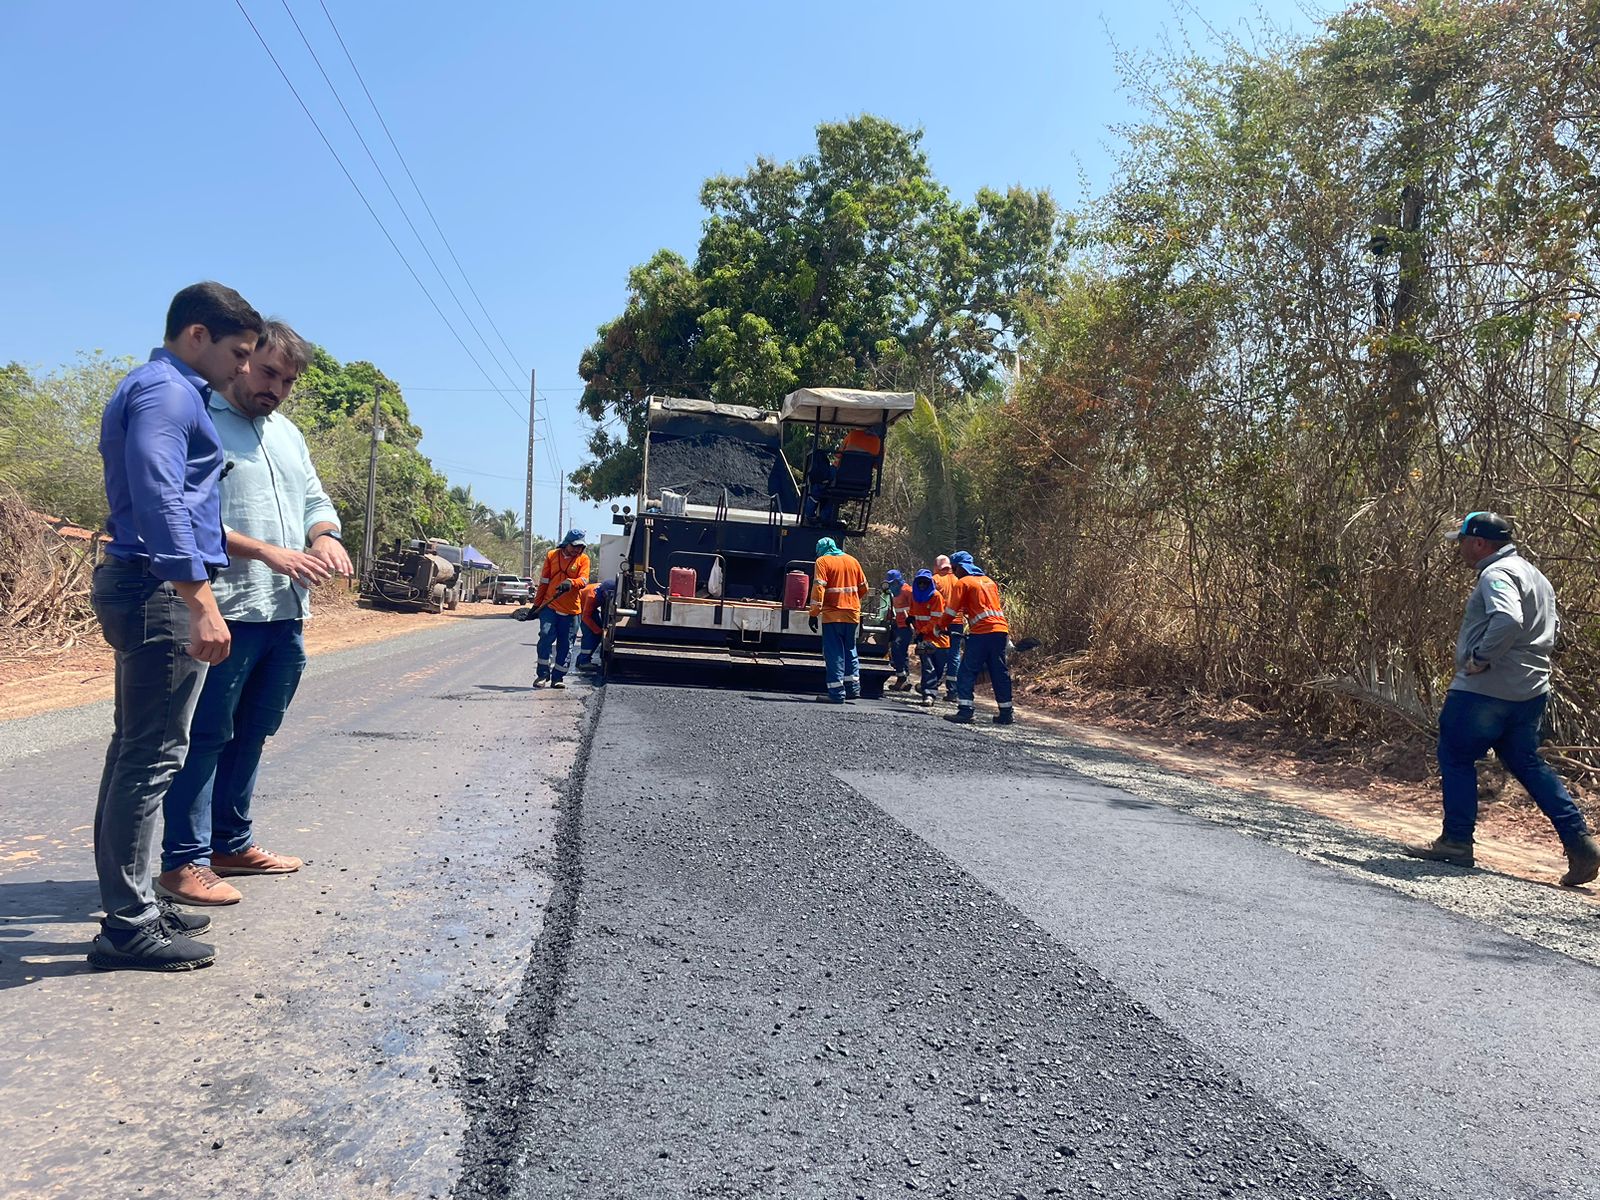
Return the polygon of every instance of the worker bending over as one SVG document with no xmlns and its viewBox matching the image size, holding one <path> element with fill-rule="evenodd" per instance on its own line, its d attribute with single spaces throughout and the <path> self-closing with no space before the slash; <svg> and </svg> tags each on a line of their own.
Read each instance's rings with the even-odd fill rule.
<svg viewBox="0 0 1600 1200">
<path fill-rule="evenodd" d="M 857 645 L 862 599 L 868 588 L 868 582 L 858 560 L 840 549 L 833 539 L 825 537 L 817 541 L 813 588 L 809 609 L 809 626 L 813 632 L 821 632 L 826 674 L 827 695 L 817 698 L 837 704 L 860 697 L 860 674 Z"/>
<path fill-rule="evenodd" d="M 891 664 L 896 674 L 890 685 L 895 690 L 909 690 L 909 649 L 912 639 L 911 621 L 912 589 L 899 570 L 888 570 L 884 583 L 884 590 L 894 622 L 889 627 Z"/>
<path fill-rule="evenodd" d="M 591 667 L 594 652 L 603 640 L 605 623 L 609 615 L 610 604 L 615 592 L 616 583 L 613 578 L 602 583 L 590 583 L 582 589 L 580 604 L 581 644 L 576 663 L 576 668 L 583 669 Z"/>
<path fill-rule="evenodd" d="M 924 569 L 918 572 L 911 585 L 910 619 L 915 636 L 921 669 L 921 680 L 917 690 L 925 707 L 932 704 L 947 671 L 950 642 L 949 626 L 952 616 L 930 570 Z"/>
<path fill-rule="evenodd" d="M 573 528 L 564 537 L 560 545 L 547 553 L 532 604 L 540 620 L 535 687 L 565 688 L 564 677 L 570 663 L 572 644 L 582 600 L 582 591 L 588 580 L 590 565 L 585 549 L 585 534 Z"/>
<path fill-rule="evenodd" d="M 980 671 L 988 671 L 999 711 L 993 720 L 995 724 L 1008 725 L 1013 721 L 1012 688 L 1006 656 L 1009 628 L 1002 607 L 998 585 L 975 563 L 970 553 L 959 550 L 949 557 L 957 581 L 952 605 L 959 619 L 965 619 L 967 626 L 966 643 L 957 678 L 957 712 L 945 718 L 954 723 L 970 723 L 973 719 L 975 682 Z"/>
</svg>

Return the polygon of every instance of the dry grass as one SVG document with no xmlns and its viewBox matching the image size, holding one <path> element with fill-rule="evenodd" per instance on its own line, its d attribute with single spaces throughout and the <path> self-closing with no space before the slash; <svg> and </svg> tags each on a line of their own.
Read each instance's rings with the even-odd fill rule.
<svg viewBox="0 0 1600 1200">
<path fill-rule="evenodd" d="M 95 541 L 90 538 L 64 538 L 49 520 L 32 510 L 16 490 L 0 486 L 0 656 L 13 657 L 66 653 L 97 628 L 90 601 Z"/>
</svg>

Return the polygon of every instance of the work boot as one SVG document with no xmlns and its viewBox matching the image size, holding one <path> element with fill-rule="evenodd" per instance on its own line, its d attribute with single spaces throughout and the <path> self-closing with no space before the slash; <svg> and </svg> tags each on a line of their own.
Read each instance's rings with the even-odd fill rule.
<svg viewBox="0 0 1600 1200">
<path fill-rule="evenodd" d="M 1008 707 L 1000 709 L 992 719 L 992 722 L 997 725 L 1011 725 L 1014 723 L 1013 714 L 1013 710 Z"/>
<path fill-rule="evenodd" d="M 214 873 L 219 876 L 286 874 L 298 871 L 305 863 L 299 858 L 270 852 L 258 845 L 252 845 L 244 852 L 233 854 L 213 852 L 210 865 Z"/>
<path fill-rule="evenodd" d="M 1402 846 L 1403 852 L 1410 857 L 1431 861 L 1443 862 L 1452 865 L 1469 868 L 1475 866 L 1473 842 L 1469 841 L 1453 841 L 1441 835 L 1432 842 L 1424 844 L 1406 844 Z"/>
<path fill-rule="evenodd" d="M 130 929 L 103 925 L 86 956 L 90 965 L 100 970 L 140 970 L 166 972 L 190 970 L 209 966 L 215 959 L 215 947 L 169 931 L 159 915 L 141 925 Z"/>
<path fill-rule="evenodd" d="M 164 897 L 158 897 L 156 901 L 160 919 L 169 936 L 180 936 L 193 937 L 211 928 L 212 920 L 207 914 L 187 914 L 171 900 Z"/>
<path fill-rule="evenodd" d="M 840 705 L 844 704 L 846 700 L 841 696 L 835 696 L 827 694 L 820 694 L 814 698 L 816 702 L 823 703 L 828 703 Z"/>
<path fill-rule="evenodd" d="M 1586 834 L 1565 844 L 1565 851 L 1570 869 L 1558 880 L 1561 886 L 1573 887 L 1591 882 L 1600 876 L 1600 845 L 1592 835 Z"/>
<path fill-rule="evenodd" d="M 158 896 L 164 896 L 179 903 L 198 906 L 220 906 L 238 903 L 243 898 L 242 893 L 216 875 L 209 867 L 190 862 L 156 877 L 155 890 Z"/>
<path fill-rule="evenodd" d="M 973 709 L 969 707 L 959 707 L 955 713 L 946 715 L 944 719 L 949 722 L 959 724 L 971 724 L 974 719 Z"/>
<path fill-rule="evenodd" d="M 532 686 L 536 689 L 545 688 L 548 684 L 548 679 L 541 676 L 535 679 Z"/>
<path fill-rule="evenodd" d="M 565 689 L 567 686 L 563 679 L 553 679 L 549 685 L 551 689 Z"/>
</svg>

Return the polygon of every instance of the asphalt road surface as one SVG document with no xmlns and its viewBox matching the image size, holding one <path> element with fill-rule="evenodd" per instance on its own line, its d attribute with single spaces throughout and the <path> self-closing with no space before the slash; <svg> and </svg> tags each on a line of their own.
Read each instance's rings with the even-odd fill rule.
<svg viewBox="0 0 1600 1200">
<path fill-rule="evenodd" d="M 177 979 L 80 973 L 92 899 L 83 827 L 100 745 L 92 712 L 0 726 L 0 761 L 32 787 L 0 813 L 0 1145 L 35 1195 L 216 1195 L 626 1197 L 1518 1197 L 1600 1196 L 1591 1099 L 1600 1058 L 1595 900 L 1522 881 L 1406 860 L 1380 841 L 1257 797 L 1223 792 L 1029 726 L 956 728 L 896 700 L 829 708 L 791 694 L 620 683 L 559 694 L 527 692 L 529 630 L 508 622 L 464 622 L 448 630 L 320 660 L 264 771 L 263 840 L 314 860 L 297 879 L 247 880 L 247 903 L 219 915 L 219 966 Z"/>
</svg>

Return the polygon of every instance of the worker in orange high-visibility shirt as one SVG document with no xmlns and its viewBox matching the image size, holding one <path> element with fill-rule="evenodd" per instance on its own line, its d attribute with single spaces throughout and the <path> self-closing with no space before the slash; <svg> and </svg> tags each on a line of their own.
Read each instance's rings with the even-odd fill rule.
<svg viewBox="0 0 1600 1200">
<path fill-rule="evenodd" d="M 967 623 L 966 644 L 957 680 L 957 711 L 945 719 L 957 723 L 970 723 L 973 719 L 975 682 L 979 672 L 988 671 L 999 710 L 993 723 L 1009 726 L 1013 721 L 1012 688 L 1006 656 L 1009 637 L 1009 626 L 1003 612 L 998 585 L 975 563 L 970 552 L 958 551 L 949 557 L 958 582 L 954 592 L 954 609 Z"/>
<path fill-rule="evenodd" d="M 954 611 L 953 602 L 957 580 L 948 555 L 939 555 L 936 560 L 933 576 L 935 585 L 944 599 L 949 613 L 948 628 L 950 644 L 944 676 L 945 690 L 945 700 L 956 700 L 956 683 L 964 646 L 965 632 L 963 619 Z"/>
<path fill-rule="evenodd" d="M 894 622 L 889 626 L 891 663 L 897 675 L 890 685 L 895 690 L 909 690 L 909 650 L 912 639 L 911 621 L 912 587 L 904 581 L 902 573 L 897 570 L 889 570 L 884 581 L 884 589 L 889 599 Z"/>
<path fill-rule="evenodd" d="M 860 673 L 857 646 L 862 600 L 868 589 L 868 582 L 858 560 L 842 551 L 833 539 L 825 537 L 817 541 L 813 588 L 809 609 L 809 624 L 812 632 L 821 632 L 826 674 L 827 694 L 817 699 L 838 704 L 860 697 Z"/>
<path fill-rule="evenodd" d="M 859 451 L 872 455 L 875 459 L 882 456 L 883 438 L 874 431 L 863 428 L 853 428 L 846 435 L 837 452 L 840 457 L 844 452 Z M 835 465 L 838 465 L 839 459 L 836 455 Z"/>
<path fill-rule="evenodd" d="M 950 619 L 944 597 L 937 588 L 934 575 L 929 569 L 918 571 L 911 585 L 910 619 L 914 631 L 921 669 L 921 681 L 917 689 L 924 706 L 931 705 L 947 670 L 950 639 L 948 628 Z"/>
<path fill-rule="evenodd" d="M 590 563 L 585 551 L 585 535 L 581 530 L 571 529 L 565 536 L 560 545 L 547 553 L 532 604 L 533 610 L 538 614 L 541 626 L 537 644 L 537 661 L 535 687 L 565 688 L 564 676 L 567 672 L 582 599 L 582 590 L 588 581 Z"/>
<path fill-rule="evenodd" d="M 612 579 L 601 583 L 590 583 L 582 589 L 580 604 L 581 643 L 575 666 L 581 670 L 592 668 L 594 652 L 603 640 L 605 623 L 608 618 L 610 603 L 615 591 L 616 581 Z"/>
</svg>

